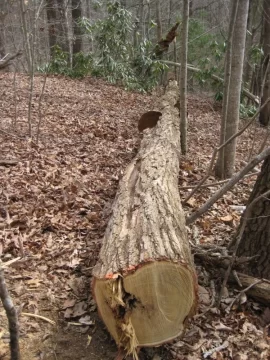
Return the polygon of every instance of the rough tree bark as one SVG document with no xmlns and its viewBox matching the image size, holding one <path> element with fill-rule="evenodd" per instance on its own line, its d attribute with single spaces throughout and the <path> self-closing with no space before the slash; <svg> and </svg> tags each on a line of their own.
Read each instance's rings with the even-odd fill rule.
<svg viewBox="0 0 270 360">
<path fill-rule="evenodd" d="M 264 0 L 263 7 L 263 24 L 262 35 L 263 43 L 264 59 L 262 67 L 263 73 L 268 69 L 264 86 L 261 102 L 264 103 L 270 95 L 270 68 L 268 64 L 270 56 L 270 0 Z M 263 126 L 267 126 L 269 124 L 270 108 L 270 103 L 260 112 L 259 121 Z"/>
<path fill-rule="evenodd" d="M 270 280 L 270 195 L 261 198 L 250 210 L 250 212 L 237 252 L 237 256 L 241 256 L 256 257 L 248 263 L 244 271 L 247 274 L 258 277 L 262 277 Z M 255 199 L 259 196 L 270 190 L 270 155 L 264 161 L 261 172 L 258 177 L 252 192 L 248 201 L 247 207 Z M 240 224 L 241 228 L 243 217 Z"/>
<path fill-rule="evenodd" d="M 178 110 L 175 106 L 178 96 L 177 82 L 171 81 L 158 109 L 163 114 L 155 127 L 144 131 L 144 135 L 139 152 L 127 168 L 120 184 L 113 207 L 112 215 L 105 233 L 99 260 L 93 271 L 94 278 L 93 290 L 100 314 L 119 347 L 135 355 L 136 347 L 160 345 L 182 334 L 187 320 L 195 311 L 197 299 L 197 283 L 185 227 L 185 220 L 178 189 L 179 155 L 180 138 L 179 133 L 179 119 Z"/>
</svg>

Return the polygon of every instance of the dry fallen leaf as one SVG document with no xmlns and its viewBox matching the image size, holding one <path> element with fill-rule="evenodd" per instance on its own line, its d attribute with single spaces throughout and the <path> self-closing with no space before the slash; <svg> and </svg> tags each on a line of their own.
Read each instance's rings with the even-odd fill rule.
<svg viewBox="0 0 270 360">
<path fill-rule="evenodd" d="M 223 217 L 220 217 L 220 221 L 221 220 L 226 223 L 228 223 L 232 221 L 233 219 L 232 215 L 229 214 Z"/>
</svg>

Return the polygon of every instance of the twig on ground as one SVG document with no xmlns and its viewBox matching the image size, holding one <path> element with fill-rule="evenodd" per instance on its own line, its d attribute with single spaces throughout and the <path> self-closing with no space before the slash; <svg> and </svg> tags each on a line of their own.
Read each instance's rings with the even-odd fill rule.
<svg viewBox="0 0 270 360">
<path fill-rule="evenodd" d="M 227 348 L 229 346 L 229 342 L 226 340 L 223 344 L 208 351 L 203 354 L 203 358 L 205 359 L 212 355 L 215 352 L 217 352 Z"/>
<path fill-rule="evenodd" d="M 46 317 L 39 315 L 31 313 L 28 313 L 22 312 L 20 315 L 24 316 L 29 317 L 37 318 L 45 321 L 53 325 L 57 324 L 55 322 L 55 321 L 52 320 Z"/>
<path fill-rule="evenodd" d="M 239 287 L 242 287 L 242 284 L 239 278 L 236 270 L 233 270 L 232 272 L 237 284 L 238 284 Z"/>
<path fill-rule="evenodd" d="M 231 312 L 230 311 L 234 303 L 240 299 L 240 297 L 253 287 L 258 284 L 262 283 L 264 281 L 261 279 L 256 280 L 254 283 L 251 284 L 247 287 L 239 292 L 239 294 L 234 298 L 230 304 L 226 309 L 227 312 Z"/>
<path fill-rule="evenodd" d="M 11 360 L 20 360 L 19 336 L 19 327 L 18 322 L 17 313 L 10 296 L 7 288 L 4 276 L 4 272 L 1 260 L 0 262 L 0 297 L 7 316 L 9 325 L 10 341 L 10 346 Z"/>
<path fill-rule="evenodd" d="M 189 351 L 194 352 L 198 351 L 207 340 L 205 339 L 201 339 L 197 344 L 193 345 L 193 346 L 189 344 L 184 340 L 180 340 L 180 342 L 177 342 L 184 345 L 182 346 L 186 346 L 189 350 Z M 178 348 L 177 343 L 175 344 L 171 345 L 171 347 L 177 351 L 178 350 L 180 349 Z M 169 348 L 169 346 L 166 347 Z"/>
<path fill-rule="evenodd" d="M 199 187 L 201 188 L 206 188 L 215 186 L 220 185 L 221 185 L 228 182 L 230 179 L 231 178 L 223 180 L 208 184 L 204 184 Z M 179 187 L 180 190 L 194 189 L 199 185 L 190 185 L 192 186 L 187 186 Z M 256 172 L 253 172 L 244 176 L 243 179 L 247 177 L 254 176 L 252 175 L 256 175 L 260 172 L 258 171 L 254 171 Z"/>
<path fill-rule="evenodd" d="M 16 257 L 18 258 L 15 258 L 4 263 L 2 263 L 2 269 L 4 269 L 13 264 L 22 258 L 20 257 Z"/>
</svg>

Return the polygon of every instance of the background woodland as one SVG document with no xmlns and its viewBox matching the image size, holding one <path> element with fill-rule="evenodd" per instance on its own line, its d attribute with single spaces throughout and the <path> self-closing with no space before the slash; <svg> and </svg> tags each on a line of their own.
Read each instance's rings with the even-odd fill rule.
<svg viewBox="0 0 270 360">
<path fill-rule="evenodd" d="M 0 0 L 0 147 L 0 296 L 5 308 L 0 308 L 0 358 L 9 359 L 9 340 L 12 359 L 124 359 L 96 313 L 96 303 L 90 290 L 90 280 L 97 278 L 98 271 L 92 269 L 101 259 L 115 259 L 113 250 L 100 250 L 106 227 L 108 233 L 116 214 L 114 200 L 129 181 L 125 168 L 139 158 L 146 144 L 155 145 L 155 135 L 166 136 L 167 125 L 159 120 L 153 129 L 139 132 L 137 124 L 141 117 L 156 108 L 163 100 L 164 92 L 175 79 L 178 83 L 177 108 L 181 138 L 175 132 L 177 150 L 158 142 L 158 151 L 164 146 L 165 151 L 159 156 L 160 165 L 168 154 L 178 165 L 170 173 L 179 176 L 178 187 L 184 212 L 180 212 L 187 243 L 194 258 L 197 279 L 193 284 L 198 292 L 198 312 L 187 324 L 186 336 L 158 349 L 143 349 L 139 354 L 139 359 L 269 359 L 270 246 L 270 144 L 269 139 L 270 97 L 270 3 L 266 0 L 124 0 L 120 1 L 74 0 Z M 163 173 L 162 164 L 157 171 Z"/>
</svg>

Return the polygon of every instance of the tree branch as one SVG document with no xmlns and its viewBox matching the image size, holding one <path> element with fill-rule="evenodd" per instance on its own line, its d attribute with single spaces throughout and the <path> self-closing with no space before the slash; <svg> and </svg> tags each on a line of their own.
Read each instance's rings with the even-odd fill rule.
<svg viewBox="0 0 270 360">
<path fill-rule="evenodd" d="M 22 51 L 20 50 L 18 50 L 15 54 L 7 56 L 7 57 L 2 60 L 0 58 L 0 69 L 4 68 L 8 66 L 10 61 L 21 55 L 22 55 Z"/>
<path fill-rule="evenodd" d="M 270 155 L 270 147 L 269 147 L 256 156 L 241 170 L 232 177 L 227 184 L 226 184 L 220 189 L 203 205 L 186 219 L 186 224 L 189 225 L 192 223 L 203 214 L 209 210 L 212 205 L 228 191 L 241 179 L 258 164 L 262 161 L 268 156 Z"/>
</svg>

